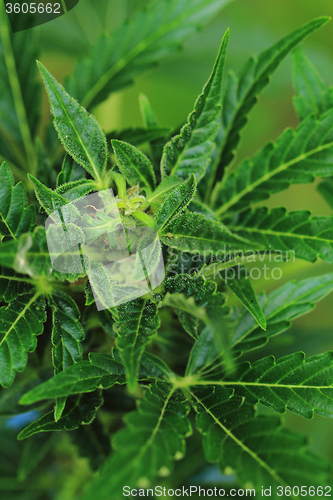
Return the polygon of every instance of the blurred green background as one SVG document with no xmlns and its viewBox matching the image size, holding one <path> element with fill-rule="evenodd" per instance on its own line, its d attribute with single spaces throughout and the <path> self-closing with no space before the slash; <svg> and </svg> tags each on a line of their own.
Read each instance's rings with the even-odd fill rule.
<svg viewBox="0 0 333 500">
<path fill-rule="evenodd" d="M 95 109 L 94 113 L 106 132 L 116 129 L 142 125 L 138 101 L 141 92 L 147 95 L 162 126 L 176 128 L 184 122 L 211 71 L 223 33 L 229 26 L 231 33 L 227 62 L 227 70 L 231 68 L 238 71 L 251 54 L 257 54 L 279 39 L 309 20 L 324 15 L 333 15 L 333 0 L 234 0 L 227 2 L 218 17 L 207 27 L 186 42 L 184 49 L 170 58 L 166 62 L 137 79 L 135 85 L 115 94 L 105 103 Z M 60 82 L 69 74 L 78 58 L 86 54 L 90 46 L 102 31 L 110 32 L 123 19 L 147 3 L 140 0 L 80 0 L 79 5 L 68 14 L 39 28 L 43 63 Z M 292 102 L 293 95 L 291 58 L 289 57 L 275 74 L 269 87 L 265 90 L 244 131 L 241 148 L 236 162 L 248 155 L 253 155 L 267 140 L 275 140 L 285 127 L 298 125 Z M 330 296 L 318 304 L 314 312 L 295 321 L 292 329 L 273 340 L 259 354 L 285 354 L 302 349 L 309 355 L 333 348 L 333 308 L 332 297 Z M 272 206 L 284 206 L 291 210 L 310 210 L 316 215 L 333 215 L 330 208 L 317 192 L 314 185 L 295 186 L 271 198 L 265 205 Z M 319 70 L 327 84 L 333 84 L 333 21 L 308 39 L 303 45 L 309 57 Z M 333 421 L 317 416 L 310 422 L 288 414 L 286 419 L 289 426 L 312 435 L 314 449 L 333 458 Z M 270 291 L 290 279 L 300 279 L 333 271 L 332 267 L 319 261 L 314 264 L 297 261 L 282 264 L 283 276 L 281 281 L 258 280 L 254 282 L 256 290 Z M 45 119 L 49 119 L 49 107 L 44 94 L 44 105 Z M 77 480 L 82 479 L 79 473 Z"/>
</svg>

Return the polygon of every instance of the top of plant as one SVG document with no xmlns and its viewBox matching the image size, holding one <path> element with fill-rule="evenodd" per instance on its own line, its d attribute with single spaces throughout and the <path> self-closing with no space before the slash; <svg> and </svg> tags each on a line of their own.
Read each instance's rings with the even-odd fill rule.
<svg viewBox="0 0 333 500">
<path fill-rule="evenodd" d="M 1 72 L 3 91 L 0 97 L 0 110 L 9 98 L 12 106 L 0 119 L 6 134 L 0 137 L 0 154 L 5 160 L 0 169 L 0 293 L 5 304 L 0 310 L 0 384 L 7 389 L 0 392 L 0 408 L 8 390 L 10 403 L 3 405 L 9 413 L 17 411 L 17 401 L 45 413 L 20 432 L 19 440 L 47 431 L 74 430 L 92 423 L 105 395 L 118 386 L 122 398 L 139 399 L 138 409 L 126 413 L 125 426 L 115 433 L 102 468 L 82 495 L 82 500 L 121 498 L 123 485 L 144 488 L 171 473 L 175 461 L 185 457 L 185 440 L 192 432 L 191 410 L 196 414 L 195 425 L 202 435 L 206 461 L 218 463 L 222 472 L 234 474 L 239 487 L 262 488 L 291 485 L 326 486 L 330 464 L 306 449 L 304 437 L 284 428 L 279 417 L 257 414 L 258 402 L 282 414 L 288 410 L 307 419 L 315 414 L 333 417 L 333 352 L 307 357 L 300 351 L 277 360 L 271 355 L 250 363 L 246 354 L 262 347 L 273 337 L 289 329 L 292 320 L 308 312 L 333 289 L 333 273 L 283 285 L 268 295 L 255 295 L 249 278 L 235 271 L 248 260 L 263 259 L 269 250 L 282 258 L 289 252 L 311 263 L 319 258 L 333 264 L 333 218 L 329 216 L 312 217 L 308 211 L 287 212 L 284 208 L 269 209 L 255 204 L 295 183 L 312 183 L 316 177 L 326 177 L 318 189 L 333 207 L 333 90 L 326 88 L 298 44 L 329 21 L 326 17 L 311 21 L 247 62 L 239 77 L 231 71 L 222 86 L 229 31 L 224 36 L 211 74 L 180 132 L 172 137 L 158 126 L 147 98 L 140 97 L 145 127 L 106 136 L 90 109 L 130 81 L 135 75 L 175 48 L 185 35 L 209 19 L 222 3 L 215 0 L 158 1 L 149 11 L 138 13 L 131 23 L 123 25 L 110 39 L 102 37 L 90 55 L 81 61 L 64 87 L 38 62 L 60 143 L 50 129 L 45 144 L 36 138 L 39 91 L 32 71 L 27 80 L 18 67 L 18 37 L 10 36 L 6 22 L 1 19 Z M 99 238 L 99 248 L 120 250 L 114 238 L 120 223 L 125 228 L 127 241 L 141 249 L 135 228 L 149 228 L 161 241 L 166 277 L 157 287 L 150 283 L 147 293 L 97 313 L 94 302 L 98 297 L 102 302 L 114 292 L 116 276 L 98 265 L 94 280 L 89 273 L 97 254 L 82 251 L 88 237 Z M 300 123 L 296 129 L 287 128 L 275 142 L 264 145 L 253 158 L 233 163 L 247 117 L 278 65 L 292 51 L 294 64 L 295 105 Z M 77 267 L 72 259 L 64 272 L 52 266 L 45 224 L 47 217 L 63 216 L 65 210 L 70 217 L 68 234 L 79 247 Z M 108 203 L 100 207 L 89 203 L 89 195 L 113 190 L 118 223 Z M 43 348 L 52 354 L 53 377 L 49 357 L 39 352 L 27 369 L 27 379 L 15 376 L 27 368 L 28 353 L 36 350 L 37 336 L 44 333 Z M 33 184 L 37 201 L 29 205 L 23 182 L 15 183 L 13 174 L 27 182 L 23 170 L 29 171 L 28 187 Z M 29 32 L 23 32 L 27 60 L 31 62 L 38 54 Z M 86 203 L 85 230 L 78 224 L 77 203 Z M 96 469 L 100 451 L 80 448 Z M 244 309 L 232 308 L 226 303 L 230 292 L 242 303 Z M 148 257 L 156 262 L 159 247 L 153 246 Z M 103 407 L 107 415 L 111 407 L 107 401 Z M 107 440 L 101 431 L 96 441 Z M 74 258 L 67 247 L 63 255 Z M 137 147 L 148 143 L 144 153 Z"/>
</svg>

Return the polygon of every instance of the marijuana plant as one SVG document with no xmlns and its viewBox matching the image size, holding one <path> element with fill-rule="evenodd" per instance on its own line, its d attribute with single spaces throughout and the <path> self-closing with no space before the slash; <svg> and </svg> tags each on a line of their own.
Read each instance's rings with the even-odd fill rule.
<svg viewBox="0 0 333 500">
<path fill-rule="evenodd" d="M 330 496 L 329 462 L 306 448 L 306 438 L 285 428 L 279 416 L 257 411 L 261 404 L 280 414 L 288 410 L 307 420 L 317 414 L 333 418 L 333 352 L 326 352 L 306 358 L 302 351 L 276 359 L 269 355 L 250 363 L 250 354 L 290 327 L 292 320 L 312 310 L 316 302 L 333 290 L 333 273 L 282 285 L 269 295 L 256 295 L 243 267 L 249 259 L 263 259 L 268 249 L 283 258 L 291 251 L 297 258 L 312 262 L 319 258 L 333 264 L 333 217 L 312 217 L 308 211 L 287 212 L 283 207 L 270 210 L 254 205 L 293 184 L 313 182 L 316 177 L 326 177 L 318 189 L 333 207 L 333 88 L 327 89 L 298 44 L 329 20 L 323 17 L 306 24 L 248 62 L 238 76 L 230 72 L 222 84 L 229 32 L 224 35 L 213 69 L 184 126 L 173 136 L 158 125 L 146 96 L 140 99 L 145 127 L 105 135 L 90 110 L 112 93 L 130 82 L 134 76 L 173 50 L 182 39 L 217 12 L 221 2 L 209 0 L 159 0 L 151 10 L 140 12 L 110 38 L 102 37 L 90 55 L 80 61 L 64 87 L 38 62 L 41 78 L 46 88 L 59 141 L 51 128 L 46 126 L 43 142 L 37 136 L 40 94 L 33 61 L 39 53 L 33 30 L 10 35 L 1 5 L 0 98 L 0 153 L 4 161 L 0 169 L 0 292 L 3 305 L 0 310 L 0 412 L 6 416 L 21 413 L 24 404 L 36 418 L 18 434 L 19 444 L 9 446 L 12 453 L 27 439 L 17 479 L 25 482 L 37 464 L 47 476 L 48 453 L 55 453 L 54 431 L 65 431 L 96 473 L 79 496 L 83 499 L 116 500 L 123 497 L 123 487 L 137 490 L 131 494 L 144 496 L 146 488 L 159 484 L 173 471 L 175 461 L 179 461 L 179 485 L 203 463 L 192 458 L 201 450 L 201 433 L 205 459 L 218 465 L 223 474 L 234 475 L 237 488 L 271 489 L 271 496 Z M 118 284 L 114 274 L 99 269 L 94 281 L 85 276 L 97 255 L 81 250 L 88 235 L 98 238 L 105 259 L 111 247 L 118 250 L 114 214 L 105 206 L 91 206 L 83 228 L 77 224 L 76 203 L 110 189 L 128 239 L 141 249 L 137 231 L 150 227 L 161 241 L 166 279 L 143 295 L 131 299 L 127 284 L 122 285 L 128 301 L 96 311 L 95 298 L 112 297 Z M 274 143 L 268 143 L 251 159 L 233 162 L 248 115 L 276 68 L 291 51 L 294 63 L 295 105 L 300 123 L 296 129 L 287 128 Z M 70 265 L 62 271 L 52 265 L 45 220 L 66 209 L 70 215 L 71 238 L 79 248 L 83 267 L 76 266 L 68 247 L 62 250 Z M 34 492 L 25 491 L 24 498 L 38 498 L 43 484 L 37 475 Z M 1 461 L 2 474 L 17 483 L 16 472 Z M 230 292 L 236 296 L 244 308 L 227 306 Z M 149 258 L 156 264 L 156 246 L 151 246 Z M 6 433 L 2 431 L 1 441 L 6 448 Z M 185 439 L 191 452 L 186 456 Z"/>
</svg>

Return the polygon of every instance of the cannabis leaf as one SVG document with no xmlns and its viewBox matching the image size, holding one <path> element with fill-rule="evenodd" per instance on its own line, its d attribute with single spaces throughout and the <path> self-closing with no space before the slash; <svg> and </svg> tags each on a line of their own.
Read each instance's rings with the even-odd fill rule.
<svg viewBox="0 0 333 500">
<path fill-rule="evenodd" d="M 162 231 L 164 227 L 182 212 L 191 201 L 195 194 L 196 186 L 196 182 L 195 177 L 192 173 L 189 178 L 183 183 L 177 186 L 166 198 L 159 208 L 155 218 L 156 224 L 159 231 Z"/>
<path fill-rule="evenodd" d="M 282 208 L 276 208 L 269 211 L 267 208 L 261 207 L 255 210 L 248 210 L 235 217 L 229 226 L 234 232 L 244 238 L 254 242 L 261 243 L 266 249 L 276 248 L 279 255 L 293 256 L 299 258 L 312 262 L 316 261 L 318 257 L 328 262 L 333 263 L 333 217 L 311 217 L 311 213 L 307 211 L 297 211 L 287 213 L 286 209 Z M 276 259 L 279 258 L 277 254 Z"/>
<path fill-rule="evenodd" d="M 190 252 L 198 252 L 206 255 L 210 253 L 219 253 L 224 254 L 231 250 L 238 251 L 244 249 L 258 248 L 258 244 L 254 244 L 235 235 L 228 230 L 226 226 L 216 222 L 208 220 L 202 215 L 192 213 L 188 213 L 177 217 L 169 222 L 167 226 L 163 227 L 159 234 L 163 242 L 167 245 L 174 248 Z"/>
<path fill-rule="evenodd" d="M 296 183 L 308 183 L 313 182 L 315 176 L 328 176 L 333 174 L 333 110 L 329 110 L 317 121 L 313 115 L 309 115 L 298 127 L 295 131 L 288 129 L 284 131 L 275 144 L 269 143 L 257 153 L 252 161 L 246 159 L 242 162 L 234 173 L 227 174 L 223 181 L 217 184 L 215 189 L 213 205 L 216 209 L 216 215 L 221 216 L 227 212 L 235 212 L 246 209 L 249 204 L 268 198 L 270 194 L 279 192 Z"/>
<path fill-rule="evenodd" d="M 0 382 L 2 386 L 8 387 L 13 383 L 15 375 L 15 371 L 23 371 L 27 362 L 27 352 L 31 352 L 35 350 L 37 344 L 36 335 L 43 333 L 43 324 L 46 320 L 45 309 L 45 300 L 41 298 L 39 292 L 31 293 L 19 297 L 7 306 L 0 307 L 0 356 L 1 360 Z"/>
<path fill-rule="evenodd" d="M 298 282 L 290 282 L 278 288 L 274 291 L 266 298 L 264 294 L 259 294 L 258 301 L 261 307 L 267 323 L 267 328 L 265 332 L 258 328 L 254 319 L 246 310 L 241 314 L 232 339 L 231 344 L 237 352 L 246 352 L 260 347 L 266 344 L 269 338 L 278 334 L 286 330 L 290 327 L 290 321 L 310 311 L 314 308 L 316 302 L 320 300 L 333 290 L 333 276 L 330 272 L 329 274 L 303 280 Z"/>
<path fill-rule="evenodd" d="M 305 54 L 302 48 L 299 47 L 293 51 L 293 81 L 295 90 L 297 94 L 293 99 L 294 103 L 299 119 L 302 120 L 312 113 L 319 117 L 327 111 L 333 106 L 333 87 L 326 89 L 322 80 L 318 72 L 308 59 Z"/>
<path fill-rule="evenodd" d="M 114 329 L 117 334 L 117 346 L 119 350 L 122 361 L 126 369 L 126 373 L 129 390 L 134 390 L 136 385 L 139 371 L 140 361 L 145 348 L 155 334 L 160 325 L 160 321 L 157 312 L 157 305 L 149 300 L 139 298 L 123 304 L 117 307 L 113 313 L 113 317 L 116 323 Z"/>
<path fill-rule="evenodd" d="M 232 470 L 242 486 L 249 485 L 259 489 L 271 487 L 275 499 L 277 485 L 326 485 L 329 463 L 304 448 L 307 442 L 306 437 L 282 428 L 281 422 L 278 418 L 266 415 L 258 416 L 255 410 L 242 399 L 237 397 L 231 398 L 233 392 L 223 387 L 213 387 L 209 390 L 202 388 L 195 389 L 191 392 L 194 406 L 197 412 L 196 426 L 203 435 L 203 443 L 206 459 L 210 462 L 218 464 L 221 471 Z"/>
<path fill-rule="evenodd" d="M 204 175 L 214 148 L 214 142 L 219 127 L 218 118 L 221 111 L 222 78 L 229 36 L 229 31 L 227 31 L 223 38 L 219 52 L 212 73 L 201 94 L 195 103 L 193 112 L 189 116 L 187 122 L 181 130 L 179 135 L 175 136 L 165 146 L 161 162 L 161 169 L 162 175 L 176 175 L 185 178 L 193 172 L 199 182 Z"/>
<path fill-rule="evenodd" d="M 95 417 L 97 409 L 102 405 L 103 401 L 101 395 L 97 390 L 92 394 L 86 395 L 84 394 L 77 397 L 68 399 L 68 400 L 62 415 L 57 421 L 55 421 L 53 411 L 47 413 L 37 420 L 28 426 L 18 435 L 18 439 L 21 440 L 28 438 L 35 434 L 40 432 L 61 431 L 65 430 L 72 431 L 76 429 L 81 425 L 87 425 L 91 423 Z"/>
<path fill-rule="evenodd" d="M 41 63 L 37 63 L 39 68 L 48 94 L 52 113 L 54 117 L 54 125 L 59 135 L 61 141 L 68 154 L 73 157 L 75 161 L 84 167 L 96 180 L 100 182 L 106 166 L 107 158 L 107 147 L 105 135 L 94 117 L 87 112 L 78 102 L 73 99 L 45 68 Z"/>
<path fill-rule="evenodd" d="M 333 414 L 333 386 L 332 381 L 333 359 L 333 352 L 328 352 L 312 356 L 305 359 L 305 353 L 297 352 L 275 360 L 273 356 L 268 356 L 257 361 L 251 365 L 248 361 L 237 366 L 237 378 L 232 380 L 222 376 L 219 380 L 219 374 L 212 372 L 197 383 L 197 384 L 222 386 L 228 388 L 233 388 L 237 396 L 244 397 L 248 403 L 254 404 L 259 401 L 264 404 L 283 414 L 287 409 L 305 418 L 312 418 L 314 412 L 330 418 Z"/>
<path fill-rule="evenodd" d="M 164 383 L 159 383 L 151 386 L 146 392 L 137 411 L 126 414 L 126 427 L 115 434 L 112 443 L 114 451 L 106 461 L 99 476 L 94 480 L 87 492 L 83 497 L 84 500 L 91 500 L 97 496 L 101 500 L 106 500 L 111 497 L 116 500 L 120 499 L 123 494 L 123 488 L 125 484 L 133 487 L 141 485 L 145 487 L 149 485 L 150 480 L 158 475 L 164 477 L 171 473 L 174 461 L 183 458 L 185 451 L 185 438 L 192 434 L 191 426 L 187 417 L 190 408 L 182 393 L 171 386 Z"/>
<path fill-rule="evenodd" d="M 122 363 L 118 351 L 113 351 L 112 355 L 108 354 L 103 354 L 90 352 L 87 360 L 79 361 L 70 366 L 47 381 L 37 386 L 22 396 L 20 403 L 25 405 L 29 405 L 42 400 L 66 397 L 72 394 L 79 394 L 93 391 L 100 387 L 107 389 L 116 384 L 126 384 L 125 368 Z M 159 358 L 149 353 L 144 353 L 141 361 L 139 375 L 139 380 L 146 380 L 150 379 L 163 380 L 171 380 L 174 375 L 164 362 Z"/>
<path fill-rule="evenodd" d="M 66 83 L 66 90 L 87 108 L 91 108 L 107 98 L 108 94 L 130 84 L 135 76 L 160 62 L 162 58 L 179 49 L 181 42 L 191 34 L 210 20 L 220 9 L 226 0 L 161 0 L 148 9 L 139 11 L 129 22 L 118 27 L 111 36 L 102 35 L 95 45 L 88 56 L 77 63 L 73 74 Z"/>
<path fill-rule="evenodd" d="M 35 222 L 35 212 L 32 205 L 28 206 L 27 198 L 22 181 L 15 185 L 14 178 L 7 164 L 4 162 L 0 168 L 0 235 L 16 239 L 18 237 L 23 233 L 29 232 Z"/>
<path fill-rule="evenodd" d="M 225 166 L 229 165 L 234 157 L 234 153 L 240 140 L 240 132 L 247 122 L 247 116 L 257 101 L 257 98 L 261 92 L 267 85 L 272 74 L 278 66 L 291 50 L 306 38 L 310 34 L 320 28 L 329 21 L 329 18 L 323 17 L 311 21 L 276 43 L 271 47 L 260 54 L 257 58 L 251 57 L 246 64 L 238 77 L 232 72 L 229 73 L 225 87 L 225 91 L 223 99 L 223 108 L 220 133 L 218 137 L 217 150 L 216 154 L 214 155 L 215 163 L 212 167 L 211 179 L 207 193 L 206 201 L 209 201 L 209 196 L 215 180 L 221 180 Z"/>
<path fill-rule="evenodd" d="M 256 296 L 251 284 L 251 282 L 248 277 L 244 276 L 239 276 L 234 273 L 231 273 L 232 269 L 231 271 L 227 272 L 227 285 L 256 320 L 261 328 L 266 331 L 266 320 L 262 310 L 259 304 Z"/>
<path fill-rule="evenodd" d="M 149 193 L 154 190 L 156 184 L 154 171 L 152 165 L 146 156 L 133 146 L 127 143 L 116 140 L 111 140 L 118 165 L 119 168 L 126 179 L 131 186 L 139 184 L 141 189 L 145 189 Z"/>
</svg>

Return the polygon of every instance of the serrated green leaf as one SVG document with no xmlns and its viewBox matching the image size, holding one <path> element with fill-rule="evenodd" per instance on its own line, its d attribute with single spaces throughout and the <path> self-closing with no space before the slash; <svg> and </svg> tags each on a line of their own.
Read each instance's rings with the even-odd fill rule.
<svg viewBox="0 0 333 500">
<path fill-rule="evenodd" d="M 307 211 L 296 211 L 287 213 L 286 209 L 282 208 L 276 208 L 269 211 L 267 208 L 261 207 L 253 211 L 249 210 L 238 215 L 228 227 L 237 234 L 251 241 L 255 241 L 261 244 L 267 249 L 276 249 L 276 259 L 299 258 L 312 262 L 316 261 L 318 257 L 330 263 L 333 263 L 333 217 L 311 217 L 311 213 Z"/>
<path fill-rule="evenodd" d="M 315 68 L 307 58 L 302 48 L 299 47 L 293 51 L 293 80 L 294 88 L 297 94 L 294 98 L 294 103 L 299 119 L 302 120 L 312 113 L 319 117 L 333 106 L 333 88 L 325 89 L 323 81 Z"/>
<path fill-rule="evenodd" d="M 198 381 L 198 385 L 215 385 L 234 389 L 236 396 L 245 397 L 247 403 L 254 404 L 259 402 L 281 413 L 285 413 L 287 409 L 292 412 L 305 418 L 312 418 L 314 412 L 327 417 L 333 417 L 333 385 L 332 381 L 333 363 L 333 351 L 305 358 L 305 354 L 301 352 L 294 353 L 275 360 L 272 355 L 259 360 L 252 364 L 245 362 L 237 367 L 237 377 L 232 379 L 226 377 L 220 372 L 220 380 L 218 372 L 211 372 Z"/>
<path fill-rule="evenodd" d="M 126 374 L 128 385 L 130 390 L 134 390 L 136 386 L 139 370 L 141 357 L 145 349 L 156 333 L 160 325 L 160 321 L 157 312 L 157 306 L 149 300 L 139 298 L 123 304 L 117 307 L 116 311 L 112 312 L 115 322 L 114 329 L 117 334 L 116 344 L 119 350 L 122 361 L 126 369 Z"/>
<path fill-rule="evenodd" d="M 174 219 L 166 226 L 159 233 L 161 240 L 168 246 L 189 252 L 201 253 L 205 255 L 217 253 L 225 254 L 233 250 L 238 251 L 244 249 L 248 250 L 259 247 L 233 234 L 223 225 L 217 222 L 208 220 L 202 215 L 190 213 L 181 215 Z"/>
<path fill-rule="evenodd" d="M 41 63 L 37 63 L 39 68 L 48 94 L 52 113 L 54 117 L 54 125 L 59 135 L 61 141 L 68 154 L 74 158 L 74 160 L 84 167 L 96 180 L 100 182 L 106 166 L 107 160 L 107 148 L 106 139 L 102 130 L 95 118 L 86 111 L 78 102 L 74 100 L 44 67 Z"/>
<path fill-rule="evenodd" d="M 144 396 L 137 411 L 129 413 L 125 416 L 126 428 L 120 430 L 114 437 L 112 441 L 114 451 L 107 460 L 100 473 L 93 482 L 82 500 L 92 500 L 97 497 L 101 500 L 106 500 L 110 498 L 117 500 L 122 498 L 124 484 L 137 488 L 140 484 L 146 487 L 155 476 L 167 476 L 172 472 L 174 460 L 179 460 L 185 455 L 185 438 L 192 434 L 191 426 L 187 416 L 190 408 L 180 390 L 175 391 L 171 386 L 159 383 L 151 386 Z"/>
<path fill-rule="evenodd" d="M 135 14 L 129 22 L 119 26 L 110 37 L 102 35 L 95 45 L 88 56 L 77 63 L 73 75 L 66 84 L 67 90 L 87 108 L 91 108 L 105 99 L 109 93 L 116 91 L 131 83 L 135 76 L 157 64 L 168 55 L 178 50 L 182 41 L 214 17 L 214 16 L 226 2 L 222 0 L 161 0 L 157 3 L 151 5 L 149 9 L 141 10 Z"/>
<path fill-rule="evenodd" d="M 51 189 L 41 183 L 40 181 L 30 174 L 28 174 L 29 179 L 34 185 L 36 196 L 41 206 L 43 207 L 47 214 L 50 214 L 68 203 L 67 199 Z"/>
<path fill-rule="evenodd" d="M 126 179 L 131 187 L 132 186 L 139 184 L 141 189 L 145 189 L 148 193 L 154 190 L 156 184 L 154 171 L 151 163 L 145 155 L 133 146 L 127 143 L 116 140 L 111 141 L 119 169 Z"/>
<path fill-rule="evenodd" d="M 317 188 L 327 203 L 333 208 L 333 179 L 328 179 L 323 182 L 319 184 Z"/>
<path fill-rule="evenodd" d="M 27 170 L 30 166 L 30 172 L 36 172 L 37 162 L 33 141 L 33 137 L 36 132 L 39 120 L 40 94 L 40 86 L 37 79 L 35 64 L 40 47 L 37 31 L 27 29 L 29 21 L 26 16 L 13 16 L 22 18 L 17 23 L 22 31 L 14 33 L 10 27 L 4 5 L 1 4 L 0 9 L 0 129 L 0 155 L 9 161 Z"/>
<path fill-rule="evenodd" d="M 63 430 L 70 431 L 77 429 L 81 425 L 87 425 L 91 423 L 95 417 L 97 409 L 102 405 L 103 401 L 100 392 L 97 391 L 92 394 L 84 394 L 77 397 L 68 399 L 65 409 L 61 418 L 57 421 L 55 421 L 53 411 L 48 412 L 36 421 L 32 423 L 22 430 L 18 436 L 18 440 L 22 440 L 28 438 L 35 434 L 40 432 L 63 431 Z"/>
<path fill-rule="evenodd" d="M 230 289 L 236 296 L 255 319 L 259 325 L 263 330 L 266 330 L 266 320 L 262 310 L 256 296 L 249 278 L 245 276 L 239 276 L 232 274 L 231 278 L 227 279 L 227 284 Z M 227 275 L 228 278 L 228 272 Z"/>
<path fill-rule="evenodd" d="M 194 174 L 191 174 L 189 178 L 184 182 L 178 186 L 168 195 L 160 206 L 155 219 L 157 227 L 159 231 L 163 231 L 163 228 L 166 226 L 186 208 L 193 198 L 195 194 L 196 188 L 196 180 Z"/>
<path fill-rule="evenodd" d="M 210 183 L 210 187 L 207 191 L 208 195 L 216 180 L 221 180 L 225 166 L 229 165 L 234 157 L 234 153 L 240 140 L 240 132 L 247 122 L 247 116 L 257 101 L 257 98 L 269 82 L 270 77 L 275 70 L 287 55 L 292 50 L 310 34 L 320 28 L 329 21 L 329 17 L 322 17 L 309 22 L 273 45 L 264 51 L 256 58 L 251 57 L 237 78 L 232 71 L 230 72 L 226 84 L 226 90 L 223 99 L 223 108 L 221 128 L 218 140 L 215 164 L 212 167 L 212 171 Z"/>
<path fill-rule="evenodd" d="M 266 344 L 269 338 L 286 330 L 291 326 L 290 322 L 300 316 L 309 312 L 315 307 L 315 303 L 322 299 L 333 290 L 333 273 L 322 275 L 322 276 L 310 278 L 297 282 L 290 282 L 278 288 L 274 291 L 266 298 L 264 294 L 258 295 L 258 301 L 263 311 L 267 324 L 267 328 L 264 333 L 257 325 L 253 317 L 246 311 L 241 315 L 235 330 L 231 343 L 236 352 L 246 352 L 260 347 Z"/>
<path fill-rule="evenodd" d="M 17 274 L 13 270 L 0 266 L 0 301 L 11 302 L 21 295 L 25 295 L 31 291 L 33 286 L 32 282 L 23 275 Z"/>
<path fill-rule="evenodd" d="M 59 173 L 57 179 L 57 187 L 58 189 L 61 185 L 76 181 L 85 179 L 86 175 L 85 169 L 72 158 L 67 154 L 66 154 L 62 165 L 62 169 Z"/>
<path fill-rule="evenodd" d="M 45 230 L 43 227 L 38 226 L 32 234 L 28 233 L 24 234 L 17 240 L 9 241 L 0 245 L 0 264 L 8 268 L 12 268 L 19 273 L 27 274 L 31 276 L 41 276 L 43 275 L 50 276 L 53 270 L 47 245 Z"/>
<path fill-rule="evenodd" d="M 28 405 L 46 399 L 51 399 L 70 396 L 72 394 L 78 394 L 95 391 L 99 386 L 106 390 L 116 384 L 126 384 L 125 368 L 122 363 L 118 352 L 114 350 L 112 355 L 108 354 L 88 353 L 89 361 L 84 360 L 76 363 L 47 381 L 37 386 L 22 396 L 19 404 Z M 175 377 L 172 372 L 161 359 L 149 353 L 145 353 L 141 359 L 141 363 L 139 375 L 139 380 L 147 380 L 152 378 L 158 380 L 170 380 Z"/>
<path fill-rule="evenodd" d="M 35 222 L 35 212 L 32 205 L 27 206 L 28 202 L 24 187 L 22 181 L 15 185 L 14 178 L 7 164 L 3 162 L 0 168 L 0 235 L 9 238 L 17 239 L 22 233 L 29 232 Z"/>
<path fill-rule="evenodd" d="M 2 386 L 8 387 L 13 383 L 15 375 L 15 371 L 23 371 L 27 362 L 27 352 L 31 352 L 35 350 L 37 344 L 36 335 L 42 334 L 43 328 L 43 324 L 46 320 L 45 309 L 45 300 L 41 298 L 39 293 L 29 293 L 16 299 L 6 307 L 4 306 L 0 308 L 0 357 L 1 361 L 0 376 L 0 382 Z"/>
<path fill-rule="evenodd" d="M 52 296 L 53 314 L 53 324 L 52 339 L 53 349 L 52 356 L 56 374 L 62 371 L 76 363 L 82 359 L 82 348 L 80 342 L 84 340 L 84 331 L 80 321 L 80 313 L 76 304 L 73 299 L 63 292 L 58 290 L 53 292 Z"/>
<path fill-rule="evenodd" d="M 85 196 L 93 191 L 97 191 L 97 186 L 95 181 L 88 179 L 82 179 L 74 181 L 67 183 L 65 183 L 58 187 L 55 192 L 65 198 L 69 202 L 73 202 Z"/>
<path fill-rule="evenodd" d="M 328 474 L 330 467 L 328 461 L 317 456 L 306 449 L 307 439 L 303 436 L 283 428 L 280 419 L 267 415 L 258 416 L 253 407 L 245 403 L 243 399 L 236 397 L 231 398 L 232 390 L 220 387 L 200 388 L 191 391 L 194 407 L 197 412 L 196 426 L 203 435 L 203 445 L 206 458 L 209 462 L 218 464 L 222 474 L 226 469 L 233 471 L 240 486 L 251 485 L 260 493 L 262 488 L 272 488 L 272 498 L 279 498 L 277 494 L 277 486 L 325 485 L 328 479 Z"/>
<path fill-rule="evenodd" d="M 229 31 L 228 29 L 223 38 L 217 58 L 211 75 L 202 92 L 195 103 L 193 112 L 189 116 L 187 122 L 181 130 L 180 134 L 174 137 L 165 145 L 161 162 L 161 167 L 162 177 L 165 175 L 177 175 L 183 178 L 187 178 L 192 172 L 198 181 L 204 176 L 214 149 L 214 142 L 218 131 L 219 125 L 218 118 L 221 111 L 222 84 L 223 72 L 229 36 Z"/>
<path fill-rule="evenodd" d="M 317 120 L 311 114 L 298 126 L 296 130 L 286 129 L 279 138 L 275 144 L 268 143 L 256 154 L 252 161 L 246 159 L 242 162 L 234 173 L 227 174 L 221 183 L 216 184 L 213 195 L 213 206 L 217 215 L 221 216 L 227 212 L 235 212 L 246 209 L 250 204 L 267 198 L 272 194 L 286 189 L 292 184 L 306 184 L 314 181 L 315 176 L 329 176 L 333 174 L 333 108 Z"/>
</svg>

